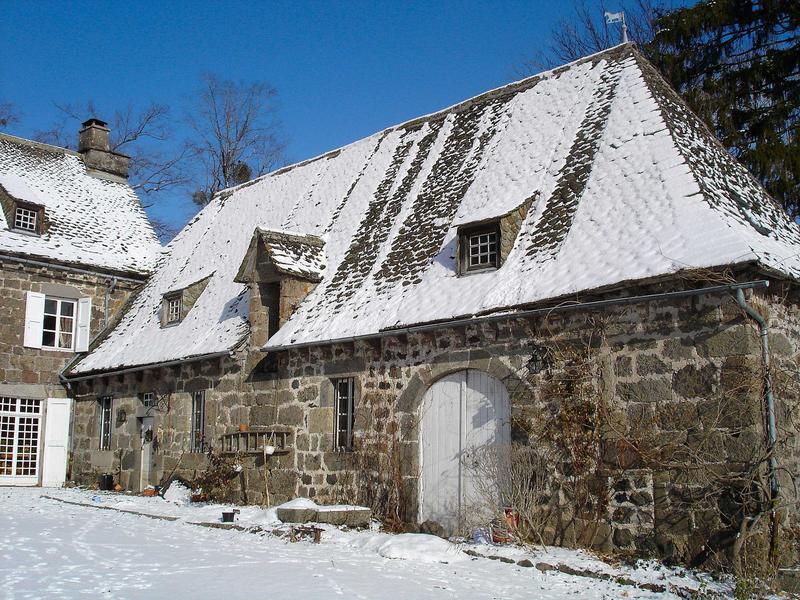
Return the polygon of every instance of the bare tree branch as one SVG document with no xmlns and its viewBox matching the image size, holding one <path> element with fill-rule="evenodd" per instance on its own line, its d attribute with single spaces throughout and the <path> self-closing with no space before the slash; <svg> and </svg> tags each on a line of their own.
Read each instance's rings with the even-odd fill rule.
<svg viewBox="0 0 800 600">
<path fill-rule="evenodd" d="M 267 83 L 259 82 L 248 84 L 223 80 L 212 74 L 203 76 L 203 85 L 197 96 L 197 103 L 187 115 L 187 122 L 196 136 L 189 143 L 190 153 L 203 165 L 205 179 L 193 195 L 193 200 L 200 205 L 207 203 L 217 191 L 241 183 L 270 171 L 281 163 L 285 145 L 281 139 L 279 124 L 275 117 L 277 91 Z"/>
<path fill-rule="evenodd" d="M 19 112 L 17 108 L 13 103 L 0 101 L 0 127 L 6 127 L 19 121 Z"/>
</svg>

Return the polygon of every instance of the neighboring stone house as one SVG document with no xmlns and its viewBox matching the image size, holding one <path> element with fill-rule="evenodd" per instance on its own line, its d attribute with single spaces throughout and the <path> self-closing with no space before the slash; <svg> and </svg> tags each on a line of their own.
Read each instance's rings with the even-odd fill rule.
<svg viewBox="0 0 800 600">
<path fill-rule="evenodd" d="M 0 485 L 62 485 L 65 480 L 72 398 L 60 379 L 60 372 L 76 354 L 87 350 L 92 340 L 153 269 L 161 247 L 127 179 L 128 157 L 109 151 L 109 131 L 103 122 L 93 119 L 84 123 L 80 132 L 78 153 L 0 133 L 0 330 Z"/>
<path fill-rule="evenodd" d="M 275 503 L 296 496 L 370 504 L 391 524 L 436 521 L 452 532 L 486 522 L 507 502 L 522 514 L 524 525 L 547 541 L 650 552 L 696 562 L 739 545 L 779 501 L 778 517 L 795 523 L 796 432 L 800 231 L 721 145 L 631 45 L 624 45 L 504 87 L 218 194 L 172 241 L 162 262 L 115 328 L 66 373 L 77 397 L 73 441 L 73 476 L 84 483 L 111 468 L 126 489 L 138 490 L 176 474 L 192 480 L 207 467 L 209 451 L 237 458 L 245 469 L 230 483 L 236 500 Z M 769 339 L 773 374 L 767 387 L 760 341 Z M 760 338 L 757 314 L 767 318 Z M 112 428 L 101 426 L 110 408 Z M 773 414 L 778 433 L 767 426 Z"/>
</svg>

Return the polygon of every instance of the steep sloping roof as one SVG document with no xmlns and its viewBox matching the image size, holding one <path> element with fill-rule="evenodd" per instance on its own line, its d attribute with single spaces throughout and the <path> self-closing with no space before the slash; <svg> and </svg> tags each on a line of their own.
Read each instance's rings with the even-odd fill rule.
<svg viewBox="0 0 800 600">
<path fill-rule="evenodd" d="M 0 252 L 38 259 L 48 259 L 71 264 L 142 275 L 152 271 L 160 251 L 160 245 L 134 191 L 128 183 L 112 176 L 104 178 L 87 174 L 82 158 L 79 154 L 60 148 L 0 134 L 0 186 L 14 199 L 44 206 L 48 229 L 42 236 L 31 235 L 11 229 L 4 213 L 0 210 Z"/>
<path fill-rule="evenodd" d="M 779 276 L 800 279 L 800 232 L 742 167 L 734 161 L 631 46 L 627 44 L 485 94 L 451 108 L 384 131 L 319 158 L 287 168 L 218 195 L 172 242 L 168 256 L 115 332 L 76 367 L 79 373 L 190 357 L 230 349 L 248 333 L 248 291 L 233 279 L 256 227 L 295 231 L 322 237 L 327 265 L 322 280 L 266 348 L 305 342 L 321 342 L 408 325 L 503 310 L 628 281 L 672 274 L 682 269 L 752 263 Z M 513 248 L 501 269 L 457 278 L 454 259 L 457 225 L 499 216 L 527 203 L 532 200 Z M 177 278 L 195 277 L 212 266 L 217 271 L 187 319 L 177 327 L 160 330 L 156 311 L 162 295 Z"/>
</svg>

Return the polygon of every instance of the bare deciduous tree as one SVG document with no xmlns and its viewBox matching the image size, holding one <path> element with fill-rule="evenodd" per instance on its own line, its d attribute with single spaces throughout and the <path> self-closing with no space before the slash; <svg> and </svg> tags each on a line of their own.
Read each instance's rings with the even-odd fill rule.
<svg viewBox="0 0 800 600">
<path fill-rule="evenodd" d="M 6 127 L 13 124 L 19 120 L 19 113 L 15 105 L 10 102 L 0 101 L 0 127 Z"/>
<path fill-rule="evenodd" d="M 114 113 L 111 120 L 110 149 L 130 156 L 129 179 L 133 188 L 142 195 L 146 196 L 187 183 L 187 178 L 182 168 L 182 161 L 188 151 L 183 146 L 170 155 L 161 149 L 172 136 L 169 107 L 153 102 L 138 111 L 131 105 Z M 77 124 L 90 116 L 100 114 L 92 101 L 82 104 L 55 104 L 63 117 L 50 128 L 36 132 L 35 139 L 62 147 L 75 148 L 77 140 Z M 153 203 L 152 197 L 142 205 L 149 208 Z"/>
<path fill-rule="evenodd" d="M 197 102 L 186 118 L 196 137 L 189 144 L 190 151 L 203 164 L 205 180 L 192 195 L 194 202 L 200 205 L 206 204 L 217 191 L 262 175 L 279 165 L 283 157 L 284 144 L 279 133 L 279 124 L 275 118 L 277 91 L 264 81 L 248 84 L 220 79 L 216 75 L 208 74 L 203 77 L 203 85 L 197 97 Z"/>
<path fill-rule="evenodd" d="M 604 13 L 624 11 L 630 41 L 635 42 L 641 48 L 653 39 L 655 32 L 653 24 L 657 14 L 665 9 L 666 0 L 629 0 L 625 2 L 609 4 L 606 0 L 600 0 L 589 5 L 583 0 L 573 0 L 574 17 L 560 21 L 552 32 L 552 37 L 547 54 L 541 53 L 524 62 L 518 69 L 521 75 L 529 75 L 592 54 L 619 44 L 621 40 L 620 24 L 607 24 Z"/>
</svg>

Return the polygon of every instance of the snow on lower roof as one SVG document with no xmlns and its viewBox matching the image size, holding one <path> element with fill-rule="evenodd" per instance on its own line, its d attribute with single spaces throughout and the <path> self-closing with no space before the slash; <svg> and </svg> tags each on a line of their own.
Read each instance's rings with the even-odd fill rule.
<svg viewBox="0 0 800 600">
<path fill-rule="evenodd" d="M 329 341 L 408 325 L 503 310 L 628 281 L 666 275 L 685 269 L 752 263 L 786 278 L 800 279 L 800 232 L 746 171 L 732 159 L 631 45 L 622 45 L 561 68 L 488 93 L 444 111 L 384 131 L 329 154 L 274 173 L 220 194 L 172 241 L 168 255 L 117 329 L 74 368 L 77 374 L 193 357 L 232 349 L 248 332 L 248 290 L 234 279 L 255 228 L 287 230 L 323 238 L 326 268 L 322 280 L 265 348 Z M 532 199 L 531 205 L 512 250 L 499 270 L 457 277 L 455 259 L 457 224 L 502 216 Z M 176 281 L 212 269 L 216 274 L 183 323 L 162 330 L 157 314 L 162 295 Z"/>
<path fill-rule="evenodd" d="M 0 210 L 0 253 L 38 259 L 48 259 L 71 264 L 142 275 L 153 270 L 160 251 L 160 245 L 134 191 L 127 182 L 89 175 L 79 154 L 64 149 L 0 134 L 0 186 L 11 198 L 44 207 L 47 230 L 41 236 L 13 230 L 4 210 Z"/>
</svg>

